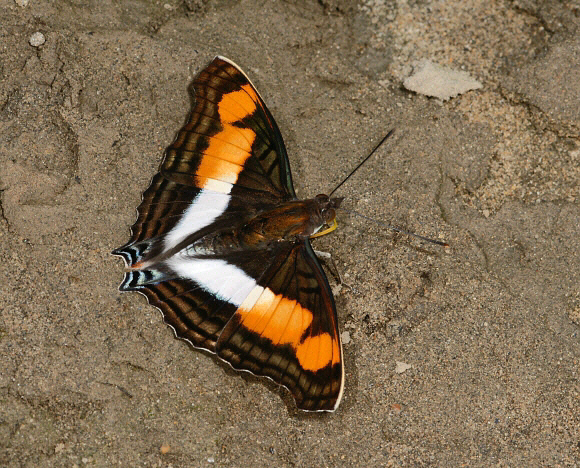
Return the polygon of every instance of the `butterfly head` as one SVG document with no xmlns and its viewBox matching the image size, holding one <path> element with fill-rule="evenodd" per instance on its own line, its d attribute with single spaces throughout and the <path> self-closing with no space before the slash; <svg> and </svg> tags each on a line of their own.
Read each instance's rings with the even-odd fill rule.
<svg viewBox="0 0 580 468">
<path fill-rule="evenodd" d="M 323 194 L 319 194 L 314 199 L 320 214 L 320 218 L 325 224 L 329 225 L 335 220 L 336 216 L 336 209 L 340 207 L 340 205 L 344 199 L 344 197 L 331 198 L 327 195 Z"/>
<path fill-rule="evenodd" d="M 315 207 L 316 214 L 310 216 L 310 225 L 312 229 L 308 236 L 311 238 L 319 237 L 335 230 L 337 226 L 336 219 L 336 209 L 339 208 L 344 198 L 330 198 L 328 195 L 322 194 L 316 196 L 313 200 Z"/>
</svg>

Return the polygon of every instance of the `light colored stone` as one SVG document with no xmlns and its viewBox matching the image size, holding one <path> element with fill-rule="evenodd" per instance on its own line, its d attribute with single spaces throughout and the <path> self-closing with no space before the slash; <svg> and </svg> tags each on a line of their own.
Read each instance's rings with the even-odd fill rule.
<svg viewBox="0 0 580 468">
<path fill-rule="evenodd" d="M 427 60 L 422 60 L 415 69 L 413 74 L 404 80 L 404 87 L 411 91 L 428 96 L 438 98 L 444 101 L 464 93 L 468 91 L 481 88 L 482 84 L 470 77 L 468 73 L 460 71 L 456 71 L 433 63 Z"/>
<path fill-rule="evenodd" d="M 44 34 L 40 32 L 36 32 L 30 37 L 29 41 L 30 45 L 34 47 L 38 47 L 44 44 L 46 41 Z"/>
<path fill-rule="evenodd" d="M 400 361 L 396 361 L 396 366 L 395 371 L 397 374 L 401 374 L 403 373 L 412 367 L 412 365 Z"/>
</svg>

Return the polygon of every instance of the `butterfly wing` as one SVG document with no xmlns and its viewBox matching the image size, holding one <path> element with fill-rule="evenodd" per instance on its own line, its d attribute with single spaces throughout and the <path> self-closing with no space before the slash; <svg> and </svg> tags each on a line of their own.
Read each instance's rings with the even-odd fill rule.
<svg viewBox="0 0 580 468">
<path fill-rule="evenodd" d="M 225 253 L 207 252 L 202 256 L 190 256 L 187 247 L 197 240 L 217 231 L 242 225 L 257 214 L 295 197 L 287 156 L 280 133 L 269 111 L 247 77 L 232 62 L 218 57 L 194 80 L 195 103 L 189 119 L 167 151 L 159 171 L 144 194 L 129 243 L 113 252 L 123 257 L 129 269 L 119 289 L 126 291 L 137 291 L 146 295 L 150 303 L 159 308 L 178 337 L 217 354 L 236 368 L 268 377 L 290 389 L 300 408 L 308 410 L 332 410 L 337 407 L 342 392 L 343 378 L 341 351 L 334 301 L 324 273 L 307 240 L 298 242 L 279 242 L 265 248 Z"/>
<path fill-rule="evenodd" d="M 283 249 L 271 259 L 268 267 L 221 332 L 216 345 L 217 354 L 237 369 L 247 370 L 257 375 L 265 376 L 286 387 L 291 391 L 298 408 L 310 411 L 332 411 L 338 407 L 342 394 L 344 379 L 341 343 L 334 300 L 325 275 L 308 240 Z"/>
<path fill-rule="evenodd" d="M 151 304 L 157 306 L 163 313 L 165 321 L 174 329 L 176 336 L 215 353 L 236 369 L 249 371 L 256 375 L 267 377 L 291 390 L 298 408 L 310 411 L 332 411 L 339 405 L 344 382 L 341 344 L 334 301 L 325 275 L 307 240 L 299 243 L 283 243 L 269 249 L 206 256 L 202 258 L 176 255 L 164 264 L 142 270 L 128 272 L 122 289 L 139 291 L 147 296 Z"/>
<path fill-rule="evenodd" d="M 154 258 L 164 253 L 172 252 L 200 237 L 221 227 L 243 222 L 256 213 L 272 207 L 283 201 L 295 198 L 286 150 L 279 130 L 270 112 L 248 78 L 236 65 L 224 58 L 216 57 L 207 68 L 202 71 L 192 84 L 195 102 L 187 122 L 167 150 L 159 171 L 154 177 L 138 209 L 138 218 L 132 227 L 132 237 L 126 245 L 116 250 L 114 254 L 122 256 L 130 267 Z"/>
<path fill-rule="evenodd" d="M 325 275 L 308 240 L 282 248 L 271 260 L 268 266 L 222 331 L 216 345 L 217 355 L 227 361 L 236 369 L 247 370 L 257 375 L 266 376 L 289 389 L 295 400 L 298 408 L 310 411 L 332 411 L 338 407 L 342 394 L 344 379 L 341 344 L 334 300 Z"/>
</svg>

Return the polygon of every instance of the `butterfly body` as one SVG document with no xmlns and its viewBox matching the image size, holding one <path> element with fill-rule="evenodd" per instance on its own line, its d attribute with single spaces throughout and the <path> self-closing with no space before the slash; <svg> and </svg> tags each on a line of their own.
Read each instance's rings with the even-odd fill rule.
<svg viewBox="0 0 580 468">
<path fill-rule="evenodd" d="M 314 199 L 302 200 L 294 200 L 281 204 L 272 210 L 262 213 L 251 220 L 239 230 L 246 237 L 249 245 L 253 242 L 265 243 L 282 241 L 299 242 L 309 238 L 316 233 L 324 226 L 333 221 L 335 217 L 334 208 L 339 206 L 341 199 L 330 199 L 323 194 Z"/>
<path fill-rule="evenodd" d="M 229 60 L 218 57 L 194 81 L 195 104 L 188 120 L 166 152 L 159 171 L 144 194 L 129 242 L 112 253 L 124 258 L 127 268 L 120 290 L 141 292 L 159 309 L 178 337 L 216 354 L 235 368 L 269 378 L 289 389 L 300 409 L 315 411 L 334 411 L 340 402 L 344 383 L 341 345 L 334 301 L 325 275 L 308 240 L 335 219 L 335 210 L 343 199 L 320 195 L 312 199 L 298 200 L 293 188 L 287 155 L 278 127 L 263 101 L 245 74 Z"/>
</svg>

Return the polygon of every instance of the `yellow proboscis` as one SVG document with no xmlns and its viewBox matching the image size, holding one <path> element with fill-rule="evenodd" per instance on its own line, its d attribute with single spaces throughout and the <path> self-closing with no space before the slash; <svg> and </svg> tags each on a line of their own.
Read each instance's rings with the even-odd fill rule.
<svg viewBox="0 0 580 468">
<path fill-rule="evenodd" d="M 334 219 L 332 224 L 328 228 L 318 232 L 310 236 L 311 239 L 325 235 L 335 230 L 338 226 L 336 219 Z"/>
</svg>

